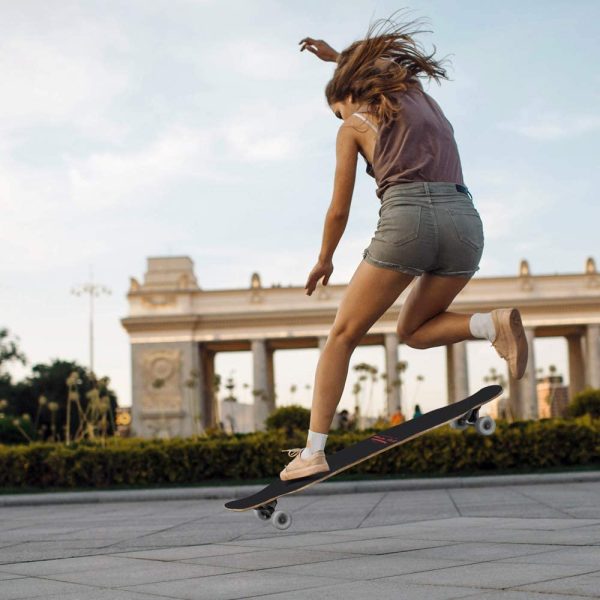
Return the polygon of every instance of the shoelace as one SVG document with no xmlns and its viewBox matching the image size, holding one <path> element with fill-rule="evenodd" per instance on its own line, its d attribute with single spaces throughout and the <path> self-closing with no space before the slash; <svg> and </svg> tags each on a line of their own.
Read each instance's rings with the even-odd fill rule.
<svg viewBox="0 0 600 600">
<path fill-rule="evenodd" d="M 285 449 L 280 451 L 283 452 L 287 452 L 289 457 L 293 457 L 292 458 L 297 456 L 302 452 L 303 448 L 294 448 L 292 449 Z"/>
</svg>

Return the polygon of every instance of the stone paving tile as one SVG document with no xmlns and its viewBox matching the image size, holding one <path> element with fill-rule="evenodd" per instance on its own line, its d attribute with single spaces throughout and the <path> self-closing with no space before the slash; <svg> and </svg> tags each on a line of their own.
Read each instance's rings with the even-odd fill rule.
<svg viewBox="0 0 600 600">
<path fill-rule="evenodd" d="M 282 568 L 270 569 L 271 573 L 281 572 L 312 575 L 326 577 L 330 575 L 347 580 L 366 580 L 410 573 L 425 572 L 457 566 L 465 563 L 459 560 L 442 559 L 412 558 L 402 553 L 390 555 L 368 556 L 359 556 L 338 560 L 333 563 L 325 563 L 293 566 Z M 452 585 L 458 585 L 455 581 Z"/>
<path fill-rule="evenodd" d="M 75 542 L 71 543 L 63 542 L 60 544 L 49 542 L 32 542 L 34 541 L 16 545 L 8 549 L 0 550 L 0 568 L 7 564 L 15 564 L 13 563 L 47 559 L 64 558 L 93 554 L 94 552 L 87 548 L 81 548 L 81 542 Z M 103 554 L 103 550 L 97 550 L 98 554 Z"/>
<path fill-rule="evenodd" d="M 290 566 L 315 563 L 324 564 L 329 563 L 334 570 L 336 566 L 331 562 L 339 559 L 351 557 L 351 554 L 339 552 L 327 552 L 311 549 L 278 549 L 276 550 L 264 550 L 231 555 L 211 557 L 204 557 L 193 559 L 186 559 L 179 562 L 183 563 L 220 566 L 226 567 L 230 566 L 242 569 L 251 570 L 270 569 L 277 567 Z"/>
<path fill-rule="evenodd" d="M 237 554 L 255 552 L 257 548 L 245 546 L 213 544 L 206 544 L 204 545 L 160 548 L 160 549 L 113 553 L 112 555 L 116 557 L 123 557 L 165 561 L 175 561 L 199 558 L 204 557 L 213 557 L 231 554 Z"/>
<path fill-rule="evenodd" d="M 160 596 L 155 594 L 141 593 L 111 589 L 97 589 L 89 588 L 89 591 L 82 591 L 75 593 L 70 593 L 57 595 L 53 594 L 43 597 L 43 600 L 159 600 L 162 598 L 175 598 L 172 596 Z"/>
<path fill-rule="evenodd" d="M 90 556 L 34 561 L 12 564 L 1 565 L 0 570 L 5 573 L 12 573 L 23 576 L 28 576 L 39 577 L 63 573 L 69 573 L 91 569 L 117 568 L 123 565 L 123 560 L 116 557 L 99 555 L 95 556 Z"/>
<path fill-rule="evenodd" d="M 436 585 L 454 585 L 469 586 L 493 589 L 511 588 L 553 579 L 586 573 L 590 571 L 589 566 L 558 565 L 541 565 L 525 563 L 512 565 L 508 569 L 506 563 L 490 562 L 476 564 L 474 563 L 464 566 L 456 566 L 438 570 L 434 573 L 420 573 L 403 575 L 393 578 L 399 583 L 431 584 L 433 579 Z"/>
<path fill-rule="evenodd" d="M 426 548 L 434 548 L 448 546 L 455 548 L 456 544 L 445 542 L 435 542 L 419 540 L 415 540 L 404 538 L 383 538 L 352 540 L 341 540 L 328 544 L 320 544 L 310 548 L 320 551 L 343 552 L 348 554 L 381 555 L 403 552 L 410 552 Z"/>
<path fill-rule="evenodd" d="M 566 577 L 549 581 L 520 586 L 517 589 L 521 591 L 536 592 L 543 592 L 555 594 L 563 594 L 570 597 L 570 595 L 576 594 L 590 598 L 600 598 L 600 577 L 593 576 L 589 575 L 579 575 L 575 577 Z"/>
<path fill-rule="evenodd" d="M 92 589 L 87 586 L 83 586 L 72 583 L 53 581 L 47 579 L 26 577 L 26 578 L 11 579 L 3 581 L 0 590 L 0 600 L 20 600 L 40 597 L 44 599 L 51 594 L 62 595 L 70 592 L 75 593 L 83 593 Z"/>
<path fill-rule="evenodd" d="M 524 563 L 570 565 L 587 565 L 600 568 L 600 547 L 575 547 L 569 548 L 553 546 L 554 549 L 548 552 L 530 554 L 517 558 L 507 558 L 499 561 L 509 563 L 517 562 Z"/>
<path fill-rule="evenodd" d="M 467 562 L 498 561 L 502 559 L 509 559 L 505 562 L 537 562 L 528 560 L 536 558 L 539 553 L 543 555 L 550 553 L 560 547 L 551 545 L 509 544 L 496 544 L 473 542 L 467 542 L 438 546 L 430 548 L 418 549 L 408 552 L 409 556 L 416 558 L 439 558 L 457 560 L 463 560 Z"/>
<path fill-rule="evenodd" d="M 588 597 L 577 595 L 563 595 L 549 594 L 537 592 L 523 592 L 511 590 L 504 590 L 506 591 L 490 592 L 481 595 L 482 600 L 589 600 L 589 595 Z M 477 596 L 478 599 L 481 596 Z"/>
<path fill-rule="evenodd" d="M 144 560 L 122 559 L 127 563 L 118 568 L 93 569 L 69 573 L 65 572 L 45 576 L 50 579 L 95 586 L 116 588 L 144 584 L 155 584 L 177 580 L 188 579 L 233 573 L 243 570 L 232 566 L 213 566 L 201 564 L 187 564 L 179 562 L 142 561 Z"/>
<path fill-rule="evenodd" d="M 377 580 L 371 580 L 364 582 L 354 582 L 322 587 L 313 595 L 306 591 L 286 592 L 267 596 L 268 600 L 306 600 L 312 596 L 321 600 L 365 600 L 365 598 L 374 597 L 378 600 L 452 600 L 471 597 L 472 599 L 483 597 L 487 600 L 486 590 L 478 590 L 470 588 L 451 586 L 436 586 L 405 584 L 401 586 Z"/>
<path fill-rule="evenodd" d="M 124 589 L 131 591 L 164 594 L 183 600 L 234 600 L 265 596 L 276 593 L 287 593 L 295 590 L 320 588 L 333 583 L 343 583 L 343 580 L 330 577 L 326 578 L 286 573 L 273 573 L 266 571 L 261 571 L 257 574 L 248 572 L 208 577 L 187 579 L 147 585 L 130 586 Z M 311 592 L 306 597 L 318 597 L 318 592 Z"/>
<path fill-rule="evenodd" d="M 21 578 L 25 577 L 24 575 L 14 574 L 12 573 L 0 572 L 0 581 L 4 581 L 5 580 Z"/>
</svg>

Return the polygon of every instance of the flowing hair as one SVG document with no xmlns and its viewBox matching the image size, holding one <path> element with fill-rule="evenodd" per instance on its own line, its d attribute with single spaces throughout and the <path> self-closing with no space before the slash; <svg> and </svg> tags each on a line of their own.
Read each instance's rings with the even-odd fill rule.
<svg viewBox="0 0 600 600">
<path fill-rule="evenodd" d="M 432 31 L 409 28 L 420 23 L 418 19 L 402 24 L 396 23 L 392 18 L 400 11 L 396 11 L 387 19 L 380 19 L 370 25 L 365 38 L 354 42 L 340 53 L 337 67 L 332 78 L 326 85 L 325 94 L 328 104 L 342 101 L 350 95 L 353 102 L 366 104 L 368 112 L 376 115 L 380 122 L 395 118 L 401 110 L 401 106 L 394 95 L 415 87 L 421 87 L 417 77 L 422 74 L 440 84 L 440 78 L 449 79 L 441 62 L 433 59 L 436 49 L 435 44 L 433 53 L 428 55 L 414 39 L 415 34 Z M 378 59 L 388 59 L 377 63 Z"/>
</svg>

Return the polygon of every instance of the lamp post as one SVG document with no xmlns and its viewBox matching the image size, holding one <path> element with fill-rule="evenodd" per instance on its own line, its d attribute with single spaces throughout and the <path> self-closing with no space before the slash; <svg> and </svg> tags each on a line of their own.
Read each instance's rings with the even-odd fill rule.
<svg viewBox="0 0 600 600">
<path fill-rule="evenodd" d="M 71 293 L 77 296 L 81 296 L 85 294 L 89 295 L 90 302 L 89 309 L 89 331 L 90 375 L 93 376 L 94 368 L 94 297 L 99 297 L 101 294 L 110 295 L 112 290 L 103 285 L 95 284 L 93 281 L 93 272 L 90 267 L 90 281 L 77 288 L 72 288 Z"/>
</svg>

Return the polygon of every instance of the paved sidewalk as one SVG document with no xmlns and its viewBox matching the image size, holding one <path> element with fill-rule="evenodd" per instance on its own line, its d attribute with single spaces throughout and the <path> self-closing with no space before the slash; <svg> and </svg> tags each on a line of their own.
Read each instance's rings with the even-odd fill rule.
<svg viewBox="0 0 600 600">
<path fill-rule="evenodd" d="M 183 500 L 3 507 L 0 512 L 0 600 L 39 598 L 50 600 L 131 600 L 168 598 L 198 600 L 265 598 L 272 600 L 353 599 L 436 600 L 462 598 L 493 600 L 570 600 L 600 598 L 600 482 L 524 484 L 492 487 L 390 491 L 312 496 L 301 494 L 282 499 L 279 506 L 293 513 L 292 528 L 282 532 L 248 514 L 226 512 L 222 499 Z"/>
</svg>

